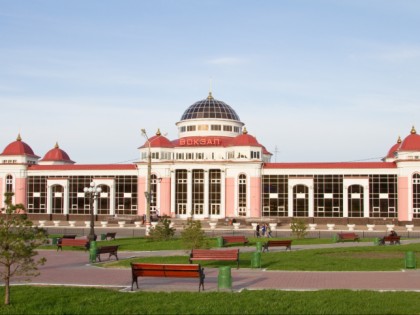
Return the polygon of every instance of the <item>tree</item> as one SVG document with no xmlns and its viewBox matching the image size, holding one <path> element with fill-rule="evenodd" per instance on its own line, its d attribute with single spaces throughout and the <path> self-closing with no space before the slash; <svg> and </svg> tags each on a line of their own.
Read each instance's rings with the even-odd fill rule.
<svg viewBox="0 0 420 315">
<path fill-rule="evenodd" d="M 304 238 L 307 234 L 307 226 L 304 220 L 302 219 L 297 219 L 293 218 L 292 221 L 291 226 L 292 234 L 297 235 L 295 236 L 299 239 Z"/>
<path fill-rule="evenodd" d="M 174 237 L 176 229 L 170 226 L 171 225 L 171 221 L 165 218 L 160 222 L 159 222 L 155 228 L 150 229 L 149 236 L 150 239 L 154 241 L 164 241 L 172 239 Z"/>
<path fill-rule="evenodd" d="M 34 250 L 47 241 L 46 231 L 33 226 L 32 222 L 28 219 L 26 214 L 22 213 L 25 210 L 22 204 L 12 205 L 12 199 L 13 193 L 5 193 L 5 203 L 6 207 L 2 208 L 3 214 L 0 218 L 0 275 L 5 285 L 5 294 L 4 305 L 10 305 L 10 281 L 13 276 L 37 276 L 39 273 L 37 267 L 44 264 L 47 259 L 41 258 L 35 261 L 35 257 L 38 253 Z"/>
<path fill-rule="evenodd" d="M 204 230 L 202 230 L 201 222 L 192 220 L 193 219 L 188 219 L 187 224 L 183 226 L 183 230 L 181 233 L 181 238 L 184 244 L 188 249 L 201 248 L 209 248 L 209 244 L 205 234 Z"/>
</svg>

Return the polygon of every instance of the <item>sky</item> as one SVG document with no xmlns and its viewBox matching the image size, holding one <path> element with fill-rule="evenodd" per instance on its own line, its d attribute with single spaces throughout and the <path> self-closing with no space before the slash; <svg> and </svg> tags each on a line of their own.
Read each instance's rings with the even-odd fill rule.
<svg viewBox="0 0 420 315">
<path fill-rule="evenodd" d="M 210 90 L 215 98 L 229 104 L 237 113 L 249 132 L 273 154 L 272 162 L 321 162 L 380 161 L 399 137 L 406 138 L 414 125 L 420 133 L 420 1 L 403 0 L 150 0 L 0 0 L 0 152 L 19 135 L 41 158 L 57 143 L 77 164 L 129 163 L 139 160 L 138 148 L 146 142 L 140 131 L 143 127 L 151 137 L 158 128 L 171 140 L 178 139 L 176 124 L 189 106 L 207 97 Z"/>
</svg>

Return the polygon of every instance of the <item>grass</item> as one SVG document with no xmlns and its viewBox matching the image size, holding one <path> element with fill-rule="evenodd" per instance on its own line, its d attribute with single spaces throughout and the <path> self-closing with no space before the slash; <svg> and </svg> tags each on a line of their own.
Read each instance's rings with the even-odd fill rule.
<svg viewBox="0 0 420 315">
<path fill-rule="evenodd" d="M 267 290 L 255 291 L 243 291 L 239 293 L 213 292 L 192 293 L 188 292 L 147 292 L 137 291 L 133 293 L 105 289 L 89 288 L 13 286 L 12 292 L 11 306 L 0 305 L 0 314 L 167 314 L 418 314 L 420 307 L 420 293 L 414 292 L 387 292 L 336 290 L 307 291 L 305 292 Z M 0 286 L 0 295 L 4 297 L 4 288 Z"/>
<path fill-rule="evenodd" d="M 420 244 L 408 244 L 410 245 L 380 246 L 352 247 L 348 247 L 325 249 L 312 249 L 292 251 L 287 251 L 283 250 L 274 252 L 262 253 L 261 256 L 262 267 L 271 270 L 312 271 L 393 271 L 400 270 L 405 268 L 405 253 L 408 251 L 415 251 L 417 260 L 419 260 Z M 146 257 L 107 262 L 100 264 L 105 267 L 120 268 L 129 268 L 131 262 L 168 263 L 188 263 L 188 255 L 182 256 Z M 201 261 L 200 264 L 205 267 L 236 266 L 236 262 L 224 261 Z M 240 255 L 240 267 L 247 268 L 251 267 L 251 263 L 253 252 L 242 252 Z"/>
<path fill-rule="evenodd" d="M 119 251 L 146 251 L 169 250 L 190 250 L 182 242 L 181 238 L 176 238 L 166 241 L 152 241 L 143 237 L 138 238 L 117 238 L 116 240 L 104 241 L 97 241 L 97 246 L 106 245 L 119 245 Z M 301 245 L 330 244 L 334 243 L 332 239 L 324 238 L 306 238 L 304 239 L 288 238 L 293 240 L 293 245 Z M 249 240 L 249 246 L 254 246 L 255 248 L 257 242 L 266 242 L 267 238 L 260 238 L 250 237 Z M 216 237 L 209 238 L 209 244 L 211 248 L 218 248 L 218 241 Z M 56 246 L 47 245 L 42 247 L 44 249 L 49 249 L 56 248 Z M 370 238 L 360 240 L 363 242 L 372 242 L 374 241 Z M 233 247 L 239 244 L 230 244 L 225 247 Z M 272 238 L 275 239 L 287 239 L 285 238 Z"/>
</svg>

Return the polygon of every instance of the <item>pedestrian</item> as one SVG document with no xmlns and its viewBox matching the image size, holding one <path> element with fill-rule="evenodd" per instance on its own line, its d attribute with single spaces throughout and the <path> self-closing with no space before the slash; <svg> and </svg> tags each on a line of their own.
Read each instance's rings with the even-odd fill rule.
<svg viewBox="0 0 420 315">
<path fill-rule="evenodd" d="M 259 238 L 260 236 L 260 226 L 261 225 L 257 224 L 255 232 L 256 233 L 256 237 Z"/>
<path fill-rule="evenodd" d="M 271 238 L 272 237 L 272 233 L 271 229 L 269 225 L 267 225 L 266 230 L 266 234 L 267 238 Z"/>
<path fill-rule="evenodd" d="M 266 225 L 265 222 L 262 226 L 261 231 L 262 237 L 264 237 L 266 232 Z"/>
</svg>

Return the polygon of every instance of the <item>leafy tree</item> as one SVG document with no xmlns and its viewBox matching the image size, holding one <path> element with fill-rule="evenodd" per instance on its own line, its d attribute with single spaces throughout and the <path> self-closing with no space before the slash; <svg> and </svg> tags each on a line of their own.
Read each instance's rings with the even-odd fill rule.
<svg viewBox="0 0 420 315">
<path fill-rule="evenodd" d="M 190 249 L 201 248 L 209 248 L 209 243 L 204 231 L 199 220 L 195 221 L 189 218 L 187 222 L 183 227 L 183 231 L 181 233 L 181 238 L 185 246 Z"/>
<path fill-rule="evenodd" d="M 293 218 L 291 225 L 292 234 L 296 236 L 299 239 L 304 238 L 307 234 L 307 226 L 304 220 L 303 219 L 299 219 Z"/>
<path fill-rule="evenodd" d="M 46 242 L 47 238 L 45 230 L 33 226 L 31 221 L 27 218 L 26 214 L 19 214 L 19 212 L 24 211 L 24 206 L 21 204 L 12 205 L 12 199 L 13 193 L 5 193 L 5 203 L 6 207 L 2 209 L 4 214 L 0 216 L 0 276 L 5 285 L 5 296 L 4 305 L 10 305 L 10 281 L 13 276 L 37 276 L 39 273 L 37 267 L 45 263 L 46 259 L 42 258 L 36 261 L 34 257 L 38 254 L 34 249 Z"/>
<path fill-rule="evenodd" d="M 171 227 L 170 228 L 171 221 L 165 218 L 157 224 L 155 228 L 150 229 L 149 236 L 151 240 L 156 241 L 163 241 L 172 239 L 174 237 L 176 229 Z"/>
</svg>

